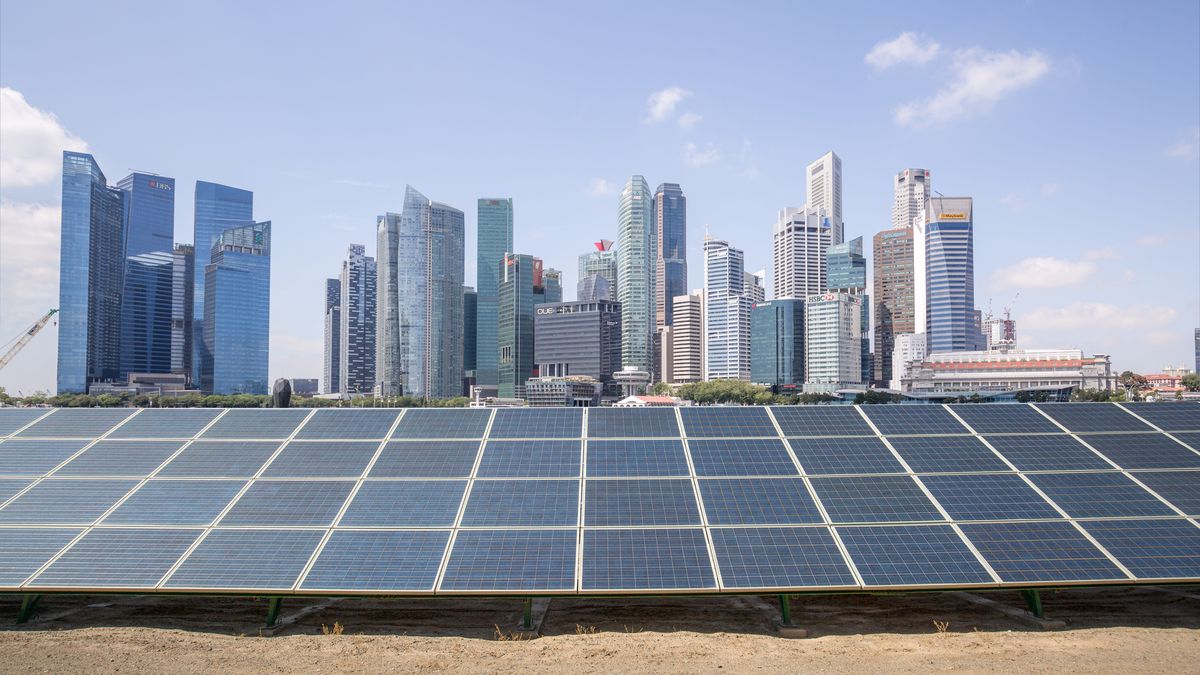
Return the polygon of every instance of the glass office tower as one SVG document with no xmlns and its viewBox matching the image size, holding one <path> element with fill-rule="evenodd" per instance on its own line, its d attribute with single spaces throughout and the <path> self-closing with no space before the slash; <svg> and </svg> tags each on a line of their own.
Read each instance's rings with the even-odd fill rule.
<svg viewBox="0 0 1200 675">
<path fill-rule="evenodd" d="M 125 242 L 125 274 L 121 314 L 121 356 L 117 379 L 125 380 L 130 373 L 170 373 L 171 353 L 171 268 L 174 244 L 174 207 L 175 179 L 148 173 L 134 172 L 122 179 L 117 186 L 124 194 Z"/>
<path fill-rule="evenodd" d="M 779 388 L 799 388 L 804 382 L 803 364 L 804 358 L 804 305 L 801 299 L 777 299 L 759 303 L 750 311 L 751 341 L 751 382 Z"/>
<path fill-rule="evenodd" d="M 513 250 L 513 200 L 509 198 L 482 198 L 477 201 L 477 289 L 475 352 L 473 359 L 476 365 L 476 385 L 495 386 L 498 382 L 497 360 L 498 350 L 497 323 L 497 290 L 499 282 L 498 271 L 505 255 Z"/>
<path fill-rule="evenodd" d="M 193 344 L 195 351 L 192 365 L 197 369 L 203 357 L 200 352 L 203 348 L 203 320 L 205 308 L 204 294 L 206 267 L 211 261 L 211 252 L 222 232 L 231 228 L 253 224 L 253 195 L 251 191 L 205 181 L 196 181 L 194 197 L 194 243 L 196 254 L 193 285 Z M 199 376 L 193 375 L 194 381 L 199 381 Z"/>
<path fill-rule="evenodd" d="M 193 301 L 194 288 L 193 284 L 195 259 L 194 246 L 176 243 L 173 256 L 171 320 L 171 372 L 191 376 L 192 372 L 192 359 L 194 348 L 192 341 Z"/>
<path fill-rule="evenodd" d="M 926 330 L 929 353 L 970 350 L 974 349 L 978 340 L 974 314 L 973 242 L 972 198 L 930 198 L 929 221 L 926 227 L 925 244 L 927 304 L 926 315 Z"/>
<path fill-rule="evenodd" d="M 673 325 L 672 306 L 674 296 L 687 294 L 686 227 L 686 198 L 678 184 L 664 183 L 657 187 L 654 198 L 654 212 L 657 254 L 656 267 L 656 326 Z"/>
<path fill-rule="evenodd" d="M 375 259 L 365 255 L 365 245 L 352 244 L 348 249 L 339 280 L 339 317 L 340 381 L 337 391 L 349 394 L 365 394 L 373 390 L 375 380 L 376 338 L 376 317 L 377 299 L 376 295 L 377 269 Z"/>
<path fill-rule="evenodd" d="M 205 311 L 204 332 L 205 352 L 210 356 L 201 363 L 201 388 L 205 393 L 222 394 L 269 394 L 268 375 L 271 222 L 267 221 L 223 231 L 212 248 L 211 261 L 205 268 Z"/>
<path fill-rule="evenodd" d="M 657 256 L 653 209 L 653 196 L 644 177 L 635 174 L 627 182 L 619 198 L 617 256 L 617 297 L 622 307 L 622 364 L 648 373 L 652 371 L 652 345 L 655 328 L 655 263 Z"/>
</svg>

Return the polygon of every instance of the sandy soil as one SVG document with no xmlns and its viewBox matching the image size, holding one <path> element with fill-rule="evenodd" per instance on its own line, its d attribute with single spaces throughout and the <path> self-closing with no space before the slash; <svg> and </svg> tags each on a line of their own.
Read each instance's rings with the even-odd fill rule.
<svg viewBox="0 0 1200 675">
<path fill-rule="evenodd" d="M 1149 589 L 1098 589 L 1042 593 L 1048 617 L 1067 621 L 1066 631 L 1042 632 L 995 611 L 943 593 L 888 595 L 807 596 L 793 601 L 793 621 L 811 631 L 807 640 L 781 639 L 772 628 L 779 615 L 773 598 L 554 599 L 537 640 L 508 640 L 520 617 L 521 600 L 341 599 L 305 616 L 273 637 L 258 637 L 267 603 L 255 598 L 53 596 L 44 598 L 30 624 L 0 626 L 0 672 L 248 672 L 381 671 L 502 672 L 561 669 L 570 672 L 642 672 L 851 671 L 1200 672 L 1200 600 Z M 0 595 L 0 617 L 15 617 L 20 598 Z M 285 600 L 282 619 L 306 607 L 326 600 Z M 1022 607 L 1016 593 L 990 593 L 988 597 Z M 343 634 L 324 634 L 337 622 Z M 934 621 L 950 623 L 941 634 Z"/>
</svg>

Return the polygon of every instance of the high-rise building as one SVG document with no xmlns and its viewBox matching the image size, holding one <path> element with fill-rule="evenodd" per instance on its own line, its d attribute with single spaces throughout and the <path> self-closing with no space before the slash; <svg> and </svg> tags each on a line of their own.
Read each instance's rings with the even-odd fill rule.
<svg viewBox="0 0 1200 675">
<path fill-rule="evenodd" d="M 617 253 L 613 246 L 613 240 L 601 240 L 594 243 L 595 250 L 578 256 L 578 278 L 581 283 L 590 276 L 597 275 L 605 279 L 608 283 L 610 291 L 610 297 L 615 298 L 617 289 Z"/>
<path fill-rule="evenodd" d="M 1016 332 L 1015 321 L 1010 318 L 993 317 L 989 314 L 983 321 L 984 346 L 985 351 L 1006 351 L 1016 348 L 1015 337 Z"/>
<path fill-rule="evenodd" d="M 1196 328 L 1194 332 L 1195 362 L 1195 367 L 1193 372 L 1200 373 L 1200 328 Z"/>
<path fill-rule="evenodd" d="M 482 198 L 477 201 L 477 256 L 476 267 L 477 289 L 477 314 L 474 357 L 477 385 L 494 386 L 498 383 L 497 359 L 498 349 L 497 324 L 497 294 L 500 267 L 505 255 L 513 250 L 514 222 L 513 200 L 509 198 Z"/>
<path fill-rule="evenodd" d="M 824 292 L 826 288 L 826 250 L 833 242 L 832 225 L 829 217 L 823 209 L 789 208 L 782 209 L 774 227 L 773 298 L 803 298 Z"/>
<path fill-rule="evenodd" d="M 873 279 L 875 353 L 873 380 L 877 386 L 886 387 L 892 378 L 892 353 L 895 347 L 895 335 L 916 332 L 914 316 L 915 288 L 914 265 L 914 228 L 910 226 L 885 230 L 874 235 L 873 242 L 874 270 Z"/>
<path fill-rule="evenodd" d="M 765 285 L 765 270 L 761 270 L 753 273 L 749 272 L 744 273 L 744 294 L 749 300 L 752 306 L 758 303 L 764 302 L 766 298 Z"/>
<path fill-rule="evenodd" d="M 209 264 L 205 266 L 205 306 L 204 337 L 206 358 L 200 365 L 202 392 L 216 394 L 265 394 L 269 392 L 268 379 L 271 223 L 267 221 L 225 230 L 213 246 Z"/>
<path fill-rule="evenodd" d="M 125 277 L 121 303 L 121 356 L 117 379 L 126 380 L 129 373 L 169 373 L 171 358 L 171 314 L 174 231 L 174 179 L 142 172 L 133 172 L 116 184 L 124 194 Z"/>
<path fill-rule="evenodd" d="M 120 360 L 120 314 L 124 272 L 124 191 L 108 187 L 106 179 L 92 155 L 64 150 L 62 179 L 57 386 L 58 393 L 83 393 L 91 382 L 116 379 Z"/>
<path fill-rule="evenodd" d="M 806 166 L 807 186 L 807 208 L 818 210 L 824 209 L 828 215 L 831 226 L 831 243 L 842 243 L 844 229 L 842 207 L 842 164 L 840 158 L 831 151 Z"/>
<path fill-rule="evenodd" d="M 534 307 L 545 296 L 541 286 L 535 288 L 535 261 L 540 264 L 540 260 L 529 255 L 508 253 L 501 264 L 498 292 L 498 396 L 508 398 L 519 398 L 524 396 L 524 383 L 535 374 L 534 346 Z"/>
<path fill-rule="evenodd" d="M 671 349 L 673 383 L 699 382 L 704 380 L 705 368 L 704 351 L 705 347 L 704 296 L 703 290 L 698 290 L 691 294 L 675 296 L 673 303 L 673 317 Z"/>
<path fill-rule="evenodd" d="M 653 206 L 657 248 L 655 280 L 656 300 L 656 326 L 672 325 L 672 303 L 675 296 L 685 294 L 687 289 L 686 234 L 686 199 L 679 185 L 674 183 L 663 183 L 655 191 Z"/>
<path fill-rule="evenodd" d="M 340 278 L 326 278 L 324 312 L 324 336 L 323 381 L 326 393 L 341 393 L 341 353 L 341 283 Z"/>
<path fill-rule="evenodd" d="M 463 293 L 464 321 L 463 364 L 464 371 L 462 395 L 471 396 L 471 387 L 477 383 L 477 335 L 478 295 L 473 287 L 466 286 Z"/>
<path fill-rule="evenodd" d="M 861 325 L 863 300 L 861 296 L 844 293 L 825 293 L 809 296 L 804 302 L 804 313 L 805 391 L 816 392 L 829 392 L 848 387 L 859 387 L 862 383 Z"/>
<path fill-rule="evenodd" d="M 190 379 L 192 373 L 193 339 L 193 323 L 194 268 L 195 262 L 194 245 L 176 244 L 173 252 L 171 327 L 171 372 L 185 375 Z"/>
<path fill-rule="evenodd" d="M 861 383 L 869 383 L 873 375 L 870 348 L 870 297 L 866 294 L 867 262 L 864 253 L 862 236 L 848 242 L 831 245 L 827 250 L 827 291 L 851 294 L 862 297 L 860 329 L 863 333 L 860 337 L 861 359 L 860 363 L 863 370 L 860 377 Z"/>
<path fill-rule="evenodd" d="M 725 241 L 708 237 L 704 239 L 705 266 L 705 317 L 707 366 L 705 380 L 722 379 L 750 380 L 750 327 L 749 323 L 750 301 L 744 292 L 745 277 L 743 252 Z"/>
<path fill-rule="evenodd" d="M 612 301 L 612 287 L 610 281 L 599 274 L 592 274 L 585 277 L 581 278 L 577 284 L 577 300 L 581 302 L 587 302 Z"/>
<path fill-rule="evenodd" d="M 645 179 L 639 175 L 634 175 L 627 182 L 620 196 L 618 214 L 617 271 L 617 296 L 622 308 L 622 364 L 649 373 L 652 369 L 652 348 L 655 320 L 655 263 L 657 256 L 656 238 L 654 231 L 653 196 Z"/>
<path fill-rule="evenodd" d="M 927 337 L 925 333 L 895 333 L 894 338 L 894 347 L 891 355 L 892 371 L 892 376 L 888 383 L 889 388 L 898 391 L 904 389 L 904 381 L 910 379 L 914 366 L 924 360 L 927 354 Z"/>
<path fill-rule="evenodd" d="M 193 382 L 200 382 L 198 370 L 204 357 L 200 352 L 204 348 L 203 333 L 203 320 L 205 308 L 204 295 L 206 267 L 211 261 L 211 252 L 222 232 L 228 229 L 253 223 L 253 193 L 247 190 L 205 181 L 196 181 L 194 196 L 194 227 L 193 240 L 197 256 L 194 269 L 193 286 Z"/>
<path fill-rule="evenodd" d="M 908 229 L 918 223 L 923 224 L 925 220 L 928 201 L 932 195 L 931 180 L 931 173 L 928 169 L 910 168 L 897 173 L 894 179 L 894 200 L 892 218 L 892 229 Z"/>
<path fill-rule="evenodd" d="M 426 398 L 453 397 L 461 391 L 462 381 L 463 304 L 464 212 L 447 205 L 431 201 L 408 185 L 402 214 L 389 213 L 377 219 L 377 308 L 376 391 L 381 396 L 405 395 Z"/>
<path fill-rule="evenodd" d="M 931 197 L 925 240 L 926 287 L 927 306 L 925 324 L 929 353 L 971 350 L 977 346 L 980 334 L 974 314 L 973 238 L 972 199 L 968 197 L 960 198 Z"/>
<path fill-rule="evenodd" d="M 804 384 L 804 302 L 799 299 L 777 299 L 767 302 L 758 302 L 750 312 L 751 338 L 751 382 L 782 389 L 796 389 Z"/>
<path fill-rule="evenodd" d="M 125 256 L 130 257 L 148 253 L 172 252 L 174 243 L 174 201 L 175 179 L 148 173 L 134 172 L 122 179 L 116 186 L 125 193 L 125 204 L 126 237 Z"/>
<path fill-rule="evenodd" d="M 541 302 L 550 303 L 557 303 L 563 301 L 562 285 L 562 271 L 552 268 L 544 268 L 542 275 L 542 298 Z"/>
<path fill-rule="evenodd" d="M 533 335 L 535 340 L 533 350 L 538 377 L 563 377 L 588 376 L 601 382 L 606 393 L 616 394 L 617 387 L 612 374 L 620 369 L 621 314 L 619 304 L 609 301 L 592 302 L 565 302 L 540 304 L 535 307 Z"/>
<path fill-rule="evenodd" d="M 377 292 L 376 287 L 378 273 L 375 259 L 365 255 L 365 246 L 353 244 L 348 249 L 339 278 L 340 302 L 340 326 L 339 391 L 349 394 L 365 394 L 373 391 L 375 380 Z"/>
</svg>

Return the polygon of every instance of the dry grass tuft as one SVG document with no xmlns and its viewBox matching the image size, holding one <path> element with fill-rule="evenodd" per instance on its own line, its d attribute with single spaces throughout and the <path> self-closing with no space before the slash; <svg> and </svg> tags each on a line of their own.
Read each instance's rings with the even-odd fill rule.
<svg viewBox="0 0 1200 675">
<path fill-rule="evenodd" d="M 322 635 L 342 635 L 344 632 L 344 628 L 339 622 L 335 621 L 332 627 L 330 627 L 324 624 L 321 625 Z"/>
<path fill-rule="evenodd" d="M 950 625 L 948 621 L 942 621 L 934 620 L 933 623 L 939 635 L 943 635 L 947 633 Z"/>
</svg>

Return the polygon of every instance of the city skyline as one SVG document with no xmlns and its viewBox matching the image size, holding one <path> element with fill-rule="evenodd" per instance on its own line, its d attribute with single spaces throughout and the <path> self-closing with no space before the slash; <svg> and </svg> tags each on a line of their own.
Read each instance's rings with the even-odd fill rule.
<svg viewBox="0 0 1200 675">
<path fill-rule="evenodd" d="M 256 205 L 281 226 L 273 244 L 271 377 L 320 377 L 321 349 L 321 270 L 335 268 L 348 242 L 369 240 L 374 214 L 400 210 L 405 180 L 462 209 L 488 193 L 511 195 L 517 203 L 516 249 L 542 255 L 548 265 L 571 272 L 575 256 L 598 238 L 615 238 L 614 191 L 631 172 L 680 183 L 689 200 L 689 288 L 699 287 L 699 244 L 705 228 L 746 252 L 746 269 L 769 268 L 772 213 L 804 203 L 803 163 L 833 149 L 843 162 L 845 235 L 869 237 L 889 225 L 893 202 L 892 177 L 906 166 L 928 167 L 944 194 L 975 197 L 976 307 L 998 312 L 1021 292 L 1015 311 L 1023 346 L 1079 347 L 1112 354 L 1117 368 L 1147 371 L 1190 360 L 1192 330 L 1197 323 L 1196 144 L 1190 126 L 1197 117 L 1197 69 L 1186 40 L 1158 40 L 1137 62 L 1173 64 L 1163 82 L 1128 82 L 1107 66 L 1109 56 L 1050 30 L 1062 8 L 1021 8 L 1022 21 L 989 14 L 991 32 L 953 30 L 980 21 L 981 11 L 949 11 L 948 27 L 914 39 L 930 49 L 915 56 L 892 45 L 900 34 L 916 28 L 891 15 L 863 25 L 842 45 L 819 57 L 856 83 L 845 114 L 808 113 L 783 125 L 777 116 L 738 122 L 742 107 L 724 100 L 737 91 L 751 102 L 776 96 L 777 90 L 741 91 L 733 80 L 703 74 L 710 56 L 619 86 L 603 80 L 618 95 L 591 102 L 608 122 L 580 131 L 551 124 L 546 131 L 571 146 L 578 165 L 550 172 L 531 170 L 544 156 L 522 158 L 512 172 L 501 168 L 507 144 L 487 149 L 473 174 L 434 161 L 426 140 L 412 138 L 415 159 L 392 167 L 366 159 L 370 153 L 333 152 L 321 141 L 306 149 L 322 157 L 322 166 L 298 160 L 252 118 L 243 130 L 232 113 L 211 128 L 170 108 L 171 124 L 120 121 L 106 102 L 88 109 L 72 101 L 81 74 L 51 72 L 57 59 L 22 35 L 4 31 L 4 119 L 25 113 L 49 131 L 56 155 L 83 142 L 115 179 L 132 167 L 174 176 L 181 187 L 202 178 L 255 191 Z M 0 335 L 13 336 L 57 303 L 58 176 L 37 178 L 40 154 L 12 141 L 6 124 L 0 193 L 4 199 Z M 997 96 L 971 89 L 985 104 L 959 99 L 941 113 L 915 89 L 933 96 L 974 62 L 964 52 L 977 48 L 1044 67 L 1031 83 L 1014 85 Z M 56 329 L 49 327 L 5 372 L 1 384 L 12 390 L 52 389 Z M 1138 173 L 1121 178 L 1143 203 L 1155 203 L 1154 218 L 1133 225 L 1097 189 L 1119 165 L 1136 164 Z M 1139 114 L 1138 130 L 1098 104 L 1099 92 L 1123 86 L 1161 104 Z M 470 142 L 495 127 L 451 114 L 441 126 L 422 129 L 422 136 L 447 138 L 461 128 Z M 193 215 L 186 197 L 175 200 L 176 242 L 186 243 Z M 8 6 L 2 24 L 39 25 L 38 8 Z M 466 285 L 473 285 L 474 213 L 467 211 Z M 1164 29 L 1154 7 L 1125 27 L 1136 32 Z M 1038 130 L 1066 114 L 1081 121 L 1051 135 Z M 1178 281 L 1164 294 L 1157 268 L 1178 270 Z M 132 84 L 129 105 L 140 103 L 152 88 Z M 144 49 L 156 40 L 141 34 L 125 48 Z M 755 86 L 780 73 L 773 65 L 746 86 Z M 234 146 L 253 145 L 258 133 L 264 146 L 252 155 Z M 1086 16 L 1090 28 L 1099 30 L 1110 18 Z M 605 140 L 602 147 L 576 138 L 590 133 Z M 374 118 L 363 120 L 361 134 L 378 130 Z M 749 19 L 732 23 L 741 34 Z M 518 124 L 505 114 L 497 125 Z M 767 10 L 748 12 L 761 21 Z"/>
</svg>

